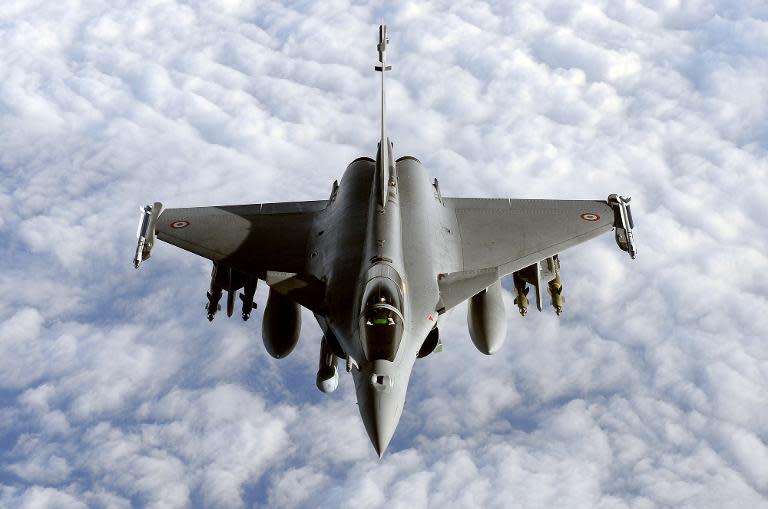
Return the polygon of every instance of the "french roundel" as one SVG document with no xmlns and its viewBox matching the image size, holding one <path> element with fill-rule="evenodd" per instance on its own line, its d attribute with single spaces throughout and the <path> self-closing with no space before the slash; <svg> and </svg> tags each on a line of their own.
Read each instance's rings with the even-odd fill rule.
<svg viewBox="0 0 768 509">
<path fill-rule="evenodd" d="M 581 219 L 592 222 L 597 221 L 600 219 L 600 215 L 593 213 L 584 213 L 580 215 Z"/>
<path fill-rule="evenodd" d="M 182 221 L 184 220 L 180 221 L 176 221 L 170 224 L 171 228 L 178 229 L 187 227 L 190 223 L 187 221 Z"/>
</svg>

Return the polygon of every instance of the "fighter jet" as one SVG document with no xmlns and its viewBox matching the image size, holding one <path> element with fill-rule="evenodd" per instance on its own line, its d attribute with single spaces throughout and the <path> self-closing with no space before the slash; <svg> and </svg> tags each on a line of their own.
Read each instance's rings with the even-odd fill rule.
<svg viewBox="0 0 768 509">
<path fill-rule="evenodd" d="M 163 209 L 160 202 L 142 208 L 134 267 L 149 257 L 156 238 L 213 261 L 206 308 L 207 320 L 213 320 L 226 290 L 226 314 L 231 317 L 239 290 L 244 321 L 250 316 L 258 280 L 266 283 L 270 290 L 263 316 L 262 339 L 269 355 L 282 359 L 293 350 L 299 337 L 302 306 L 313 313 L 322 331 L 316 384 L 323 393 L 336 390 L 340 359 L 354 382 L 360 414 L 376 453 L 381 457 L 391 440 L 403 411 L 408 383 L 416 360 L 443 349 L 438 330 L 445 313 L 468 299 L 468 329 L 477 350 L 489 355 L 498 351 L 506 337 L 506 322 L 500 279 L 512 274 L 515 301 L 523 317 L 527 314 L 529 285 L 534 287 L 537 309 L 542 310 L 542 288 L 545 283 L 558 316 L 564 309 L 563 287 L 560 277 L 560 252 L 614 229 L 617 245 L 634 258 L 636 253 L 629 199 L 613 194 L 605 200 L 578 200 L 458 198 L 443 197 L 437 179 L 431 180 L 418 158 L 406 155 L 395 159 L 386 127 L 385 75 L 393 69 L 387 62 L 388 35 L 386 25 L 379 26 L 376 66 L 381 82 L 380 141 L 374 158 L 361 157 L 349 163 L 340 181 L 334 182 L 327 200 Z"/>
</svg>

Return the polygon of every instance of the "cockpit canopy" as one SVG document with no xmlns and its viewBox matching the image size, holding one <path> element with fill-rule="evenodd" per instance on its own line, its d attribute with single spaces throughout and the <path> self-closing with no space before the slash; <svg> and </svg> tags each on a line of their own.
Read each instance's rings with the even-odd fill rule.
<svg viewBox="0 0 768 509">
<path fill-rule="evenodd" d="M 400 287 L 394 280 L 384 276 L 376 276 L 369 281 L 365 288 L 360 320 L 362 345 L 365 356 L 369 361 L 378 360 L 394 361 L 404 330 L 402 293 Z"/>
</svg>

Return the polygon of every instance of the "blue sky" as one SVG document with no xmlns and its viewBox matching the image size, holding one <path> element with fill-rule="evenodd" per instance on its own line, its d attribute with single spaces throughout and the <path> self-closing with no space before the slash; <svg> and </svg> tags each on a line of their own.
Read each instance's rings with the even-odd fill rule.
<svg viewBox="0 0 768 509">
<path fill-rule="evenodd" d="M 768 8 L 764 3 L 696 0 L 390 3 L 217 1 L 41 2 L 10 0 L 0 5 L 0 431 L 0 507 L 316 507 L 320 502 L 345 507 L 524 507 L 645 508 L 768 507 L 768 257 Z M 639 256 L 632 262 L 607 235 L 561 255 L 567 308 L 559 319 L 549 310 L 520 318 L 507 291 L 508 336 L 503 350 L 489 358 L 474 350 L 467 331 L 465 306 L 455 309 L 440 328 L 445 350 L 416 364 L 402 421 L 384 459 L 378 460 L 361 425 L 350 378 L 342 373 L 338 392 L 326 397 L 313 386 L 321 331 L 306 312 L 299 346 L 289 358 L 276 362 L 262 347 L 260 311 L 247 322 L 219 317 L 209 325 L 203 307 L 209 263 L 161 242 L 138 273 L 131 267 L 139 205 L 158 200 L 170 207 L 324 199 L 350 160 L 375 152 L 377 133 L 376 27 L 384 17 L 390 29 L 389 128 L 397 156 L 415 155 L 440 182 L 444 196 L 604 198 L 611 192 L 632 196 Z M 261 285 L 256 299 L 263 308 L 267 290 Z"/>
</svg>

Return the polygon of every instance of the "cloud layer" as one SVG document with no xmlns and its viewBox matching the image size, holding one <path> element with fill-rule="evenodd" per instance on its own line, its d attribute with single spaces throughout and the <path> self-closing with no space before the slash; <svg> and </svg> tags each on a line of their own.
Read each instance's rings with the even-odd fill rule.
<svg viewBox="0 0 768 509">
<path fill-rule="evenodd" d="M 318 5 L 269 2 L 18 2 L 0 5 L 0 405 L 0 507 L 316 507 L 320 502 L 345 507 L 560 507 L 643 508 L 768 507 L 768 282 L 768 81 L 768 10 L 761 2 L 681 1 L 420 2 L 389 5 L 337 1 Z M 414 154 L 439 181 L 444 195 L 602 199 L 612 192 L 632 195 L 640 257 L 632 263 L 607 236 L 561 255 L 567 308 L 559 319 L 550 312 L 520 318 L 507 292 L 508 335 L 505 347 L 492 358 L 477 353 L 469 340 L 462 306 L 441 325 L 445 351 L 417 362 L 403 419 L 385 458 L 378 462 L 360 422 L 349 377 L 342 373 L 339 392 L 326 398 L 313 387 L 320 331 L 308 313 L 298 348 L 286 361 L 273 361 L 260 345 L 260 319 L 206 322 L 202 305 L 210 269 L 204 261 L 161 242 L 138 274 L 130 265 L 138 206 L 157 199 L 170 206 L 324 199 L 349 160 L 374 153 L 376 141 L 375 27 L 383 17 L 390 26 L 393 73 L 388 97 L 389 127 L 397 155 Z"/>
</svg>

